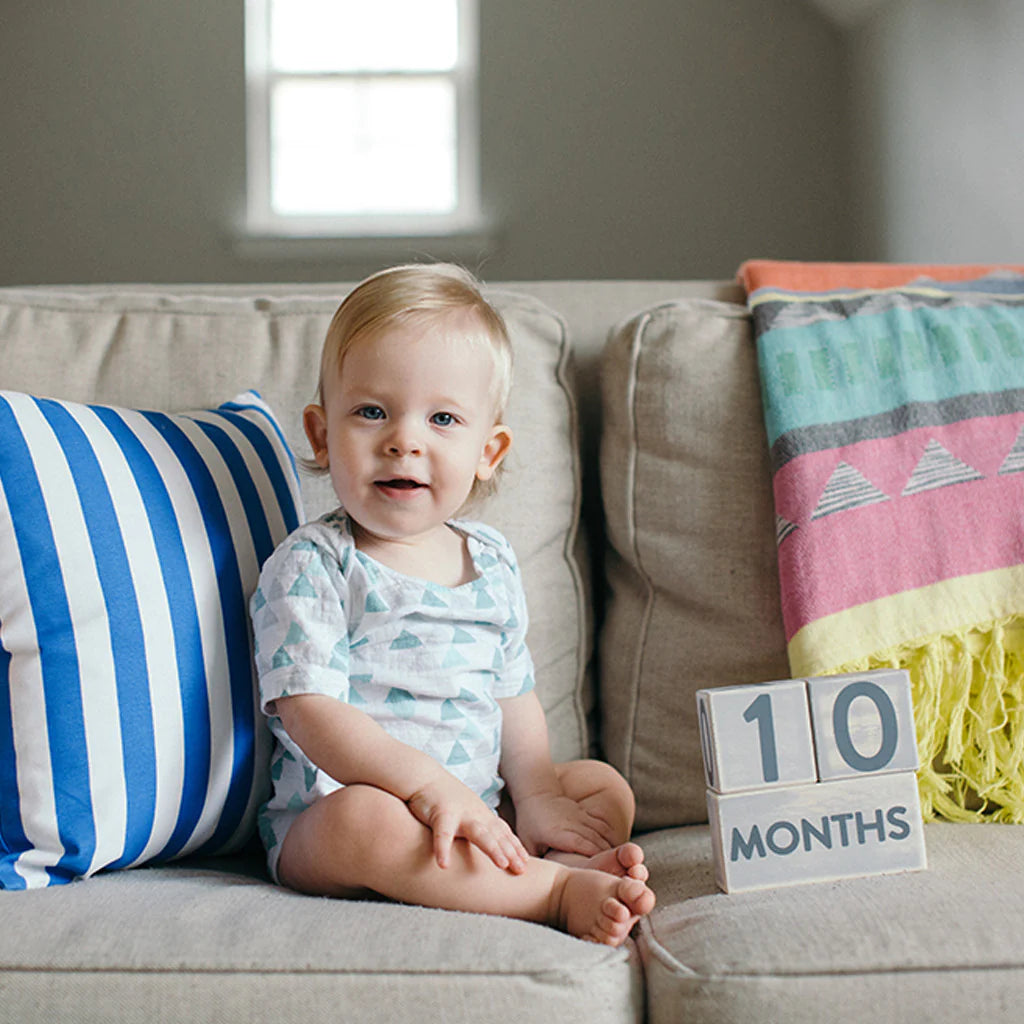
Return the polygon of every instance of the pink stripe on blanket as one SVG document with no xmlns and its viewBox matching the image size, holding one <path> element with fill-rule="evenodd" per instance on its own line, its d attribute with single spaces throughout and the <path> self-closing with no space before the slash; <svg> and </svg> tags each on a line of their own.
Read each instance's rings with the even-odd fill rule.
<svg viewBox="0 0 1024 1024">
<path fill-rule="evenodd" d="M 787 640 L 809 622 L 863 603 L 944 580 L 1024 562 L 1024 452 L 1018 460 L 1014 453 L 1024 422 L 1023 413 L 913 430 L 901 435 L 798 456 L 781 468 L 774 477 L 776 509 L 784 523 L 778 555 Z"/>
</svg>

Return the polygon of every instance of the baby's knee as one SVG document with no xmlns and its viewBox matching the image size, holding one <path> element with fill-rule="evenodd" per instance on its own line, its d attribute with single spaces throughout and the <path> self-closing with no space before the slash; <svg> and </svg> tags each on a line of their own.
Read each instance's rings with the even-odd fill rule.
<svg viewBox="0 0 1024 1024">
<path fill-rule="evenodd" d="M 339 803 L 343 804 L 343 813 L 350 823 L 360 824 L 364 833 L 390 827 L 392 824 L 406 826 L 412 814 L 407 804 L 394 794 L 375 786 L 357 783 L 345 786 L 335 794 L 341 798 Z"/>
<path fill-rule="evenodd" d="M 603 761 L 586 759 L 556 765 L 558 773 L 566 793 L 581 802 L 598 799 L 620 809 L 631 825 L 635 812 L 635 797 L 628 782 L 616 768 Z"/>
<path fill-rule="evenodd" d="M 291 826 L 284 840 L 278 865 L 278 874 L 283 884 L 299 891 L 316 894 L 346 897 L 360 896 L 367 888 L 379 891 L 374 867 L 381 859 L 382 851 L 403 849 L 414 843 L 422 844 L 421 827 L 416 823 L 404 802 L 390 793 L 372 786 L 356 784 L 344 787 L 322 798 L 302 812 Z"/>
<path fill-rule="evenodd" d="M 404 819 L 411 817 L 408 807 L 398 797 L 377 787 L 361 784 L 352 784 L 335 791 L 304 812 L 305 816 L 317 819 L 315 830 L 321 842 L 329 843 L 332 849 L 344 849 L 349 857 L 358 857 L 366 854 L 366 847 L 374 847 L 390 832 L 407 823 Z"/>
<path fill-rule="evenodd" d="M 603 762 L 592 762 L 597 766 L 598 776 L 602 787 L 609 797 L 628 817 L 630 825 L 635 815 L 636 802 L 634 793 L 630 785 L 623 775 L 610 764 Z"/>
</svg>

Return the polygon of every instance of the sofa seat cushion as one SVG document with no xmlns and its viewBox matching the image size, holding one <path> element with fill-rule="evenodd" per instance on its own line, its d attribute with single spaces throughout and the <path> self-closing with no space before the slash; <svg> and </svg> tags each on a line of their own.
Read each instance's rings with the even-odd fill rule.
<svg viewBox="0 0 1024 1024">
<path fill-rule="evenodd" d="M 700 825 L 648 835 L 644 843 L 659 904 L 649 919 L 641 923 L 638 944 L 643 958 L 651 1022 L 682 1021 L 786 1020 L 790 1024 L 875 1020 L 950 1022 L 967 1020 L 1018 1021 L 1024 1001 L 1024 879 L 1020 867 L 1021 832 L 1014 826 L 930 824 L 925 827 L 929 866 L 927 871 L 725 895 L 716 891 L 708 830 Z"/>
<path fill-rule="evenodd" d="M 334 1007 L 339 1019 L 367 1022 L 422 1021 L 553 1020 L 586 1024 L 637 1021 L 642 1017 L 642 978 L 635 947 L 612 949 L 580 941 L 547 927 L 507 919 L 405 906 L 387 902 L 330 900 L 303 896 L 268 884 L 252 860 L 221 858 L 100 875 L 59 889 L 0 894 L 0 915 L 6 923 L 0 940 L 0 996 L 5 1020 L 152 1022 L 155 1016 L 162 1021 L 274 1020 L 277 1024 L 325 1019 L 325 1007 Z"/>
</svg>

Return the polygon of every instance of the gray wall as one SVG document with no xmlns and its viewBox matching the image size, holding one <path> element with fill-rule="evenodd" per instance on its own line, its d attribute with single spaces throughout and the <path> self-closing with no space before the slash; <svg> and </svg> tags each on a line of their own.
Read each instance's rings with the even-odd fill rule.
<svg viewBox="0 0 1024 1024">
<path fill-rule="evenodd" d="M 1019 0 L 888 0 L 851 34 L 850 47 L 857 116 L 854 129 L 859 157 L 854 199 L 862 214 L 855 227 L 855 249 L 899 262 L 1024 262 L 1024 4 Z"/>
<path fill-rule="evenodd" d="M 789 0 L 482 0 L 482 192 L 500 227 L 496 249 L 462 258 L 490 280 L 573 277 L 728 277 L 742 259 L 758 255 L 845 259 L 855 254 L 849 170 L 852 147 L 844 37 L 810 5 Z M 243 0 L 43 0 L 34 4 L 7 1 L 0 26 L 0 284 L 109 281 L 202 282 L 351 279 L 387 261 L 381 254 L 333 254 L 302 260 L 240 254 L 233 233 L 244 203 Z"/>
</svg>

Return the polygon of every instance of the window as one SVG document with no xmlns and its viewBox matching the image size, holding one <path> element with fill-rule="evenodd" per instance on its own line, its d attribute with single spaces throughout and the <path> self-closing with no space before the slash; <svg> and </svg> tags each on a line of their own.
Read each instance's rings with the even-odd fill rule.
<svg viewBox="0 0 1024 1024">
<path fill-rule="evenodd" d="M 247 225 L 251 234 L 275 236 L 438 236 L 475 231 L 481 227 L 477 181 L 476 70 L 476 0 L 246 0 L 246 48 L 248 159 Z"/>
</svg>

